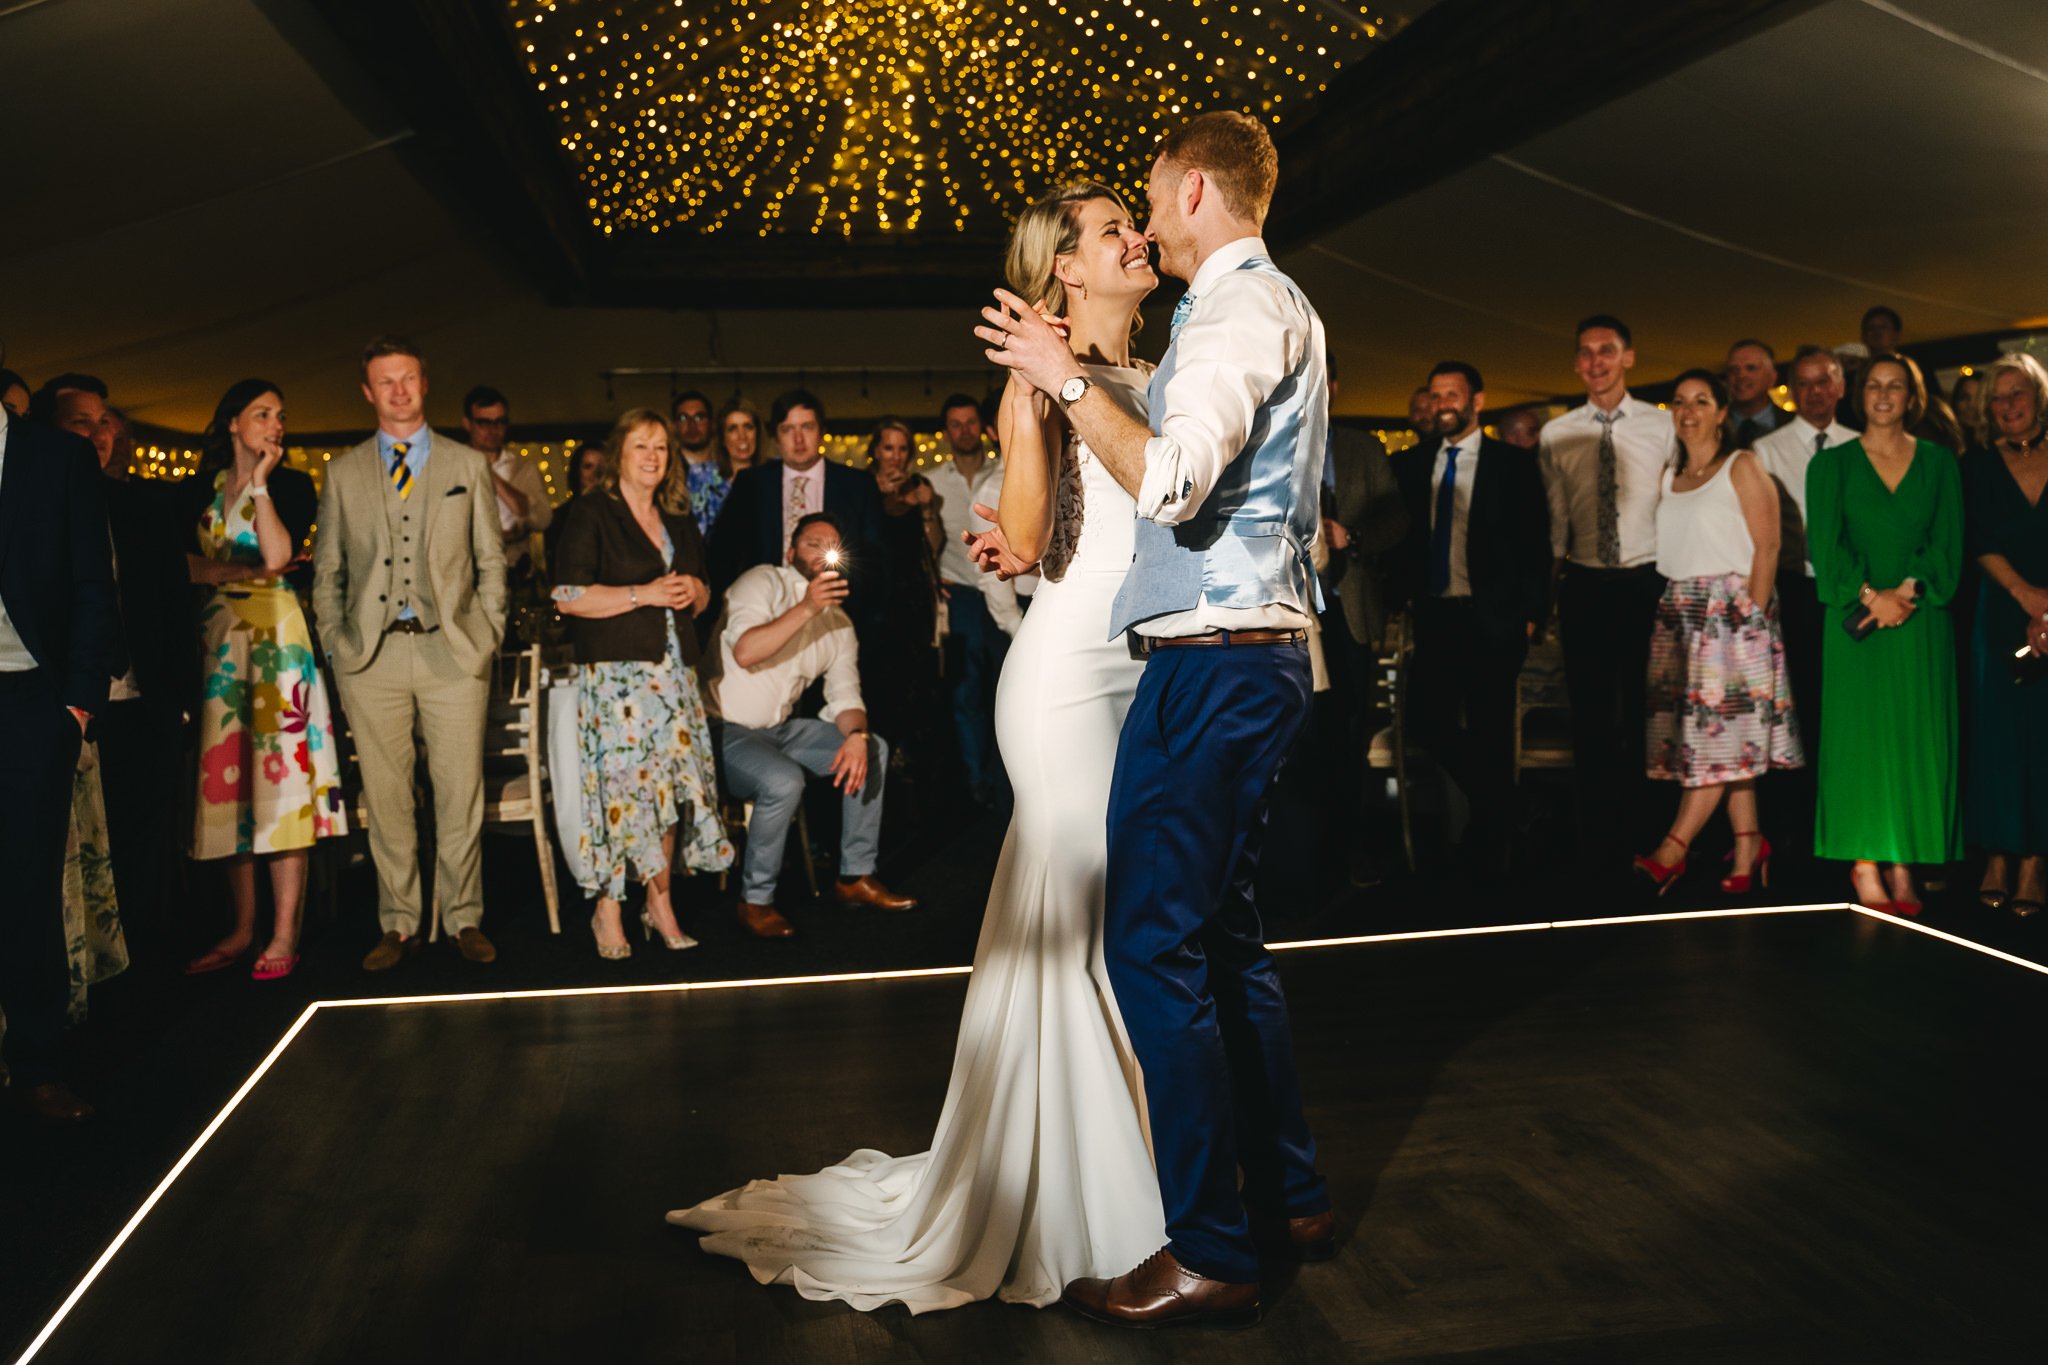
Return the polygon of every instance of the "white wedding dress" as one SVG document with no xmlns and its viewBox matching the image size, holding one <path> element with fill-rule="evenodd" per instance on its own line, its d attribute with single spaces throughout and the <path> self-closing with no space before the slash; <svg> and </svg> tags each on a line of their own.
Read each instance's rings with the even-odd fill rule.
<svg viewBox="0 0 2048 1365">
<path fill-rule="evenodd" d="M 902 1302 L 914 1315 L 988 1298 L 1044 1306 L 1056 1301 L 1068 1280 L 1122 1273 L 1165 1244 L 1164 1220 L 1145 1127 L 1142 1084 L 1102 964 L 1107 805 L 1119 733 L 1141 670 L 1121 640 L 1106 640 L 1112 600 L 1132 559 L 1134 503 L 1083 446 L 1063 455 L 1046 577 L 1007 655 L 997 690 L 996 730 L 1015 795 L 1015 813 L 995 873 L 963 1010 L 951 1079 L 930 1151 L 900 1158 L 865 1149 L 818 1173 L 757 1181 L 667 1217 L 702 1233 L 705 1250 L 743 1260 L 760 1282 L 791 1285 L 807 1299 L 839 1299 L 862 1311 Z M 1142 418 L 1145 375 L 1136 369 L 1089 367 L 1092 379 Z"/>
</svg>

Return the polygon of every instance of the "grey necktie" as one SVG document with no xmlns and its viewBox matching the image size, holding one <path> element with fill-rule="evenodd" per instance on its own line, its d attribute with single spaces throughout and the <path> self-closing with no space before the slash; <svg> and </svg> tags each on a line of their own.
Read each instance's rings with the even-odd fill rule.
<svg viewBox="0 0 2048 1365">
<path fill-rule="evenodd" d="M 1825 431 L 1816 436 L 1815 441 L 1814 454 L 1816 455 L 1826 449 L 1827 435 Z"/>
<path fill-rule="evenodd" d="M 1618 567 L 1621 559 L 1618 518 L 1618 478 L 1617 455 L 1612 426 L 1623 415 L 1618 411 L 1609 413 L 1595 410 L 1594 419 L 1601 424 L 1597 480 L 1597 554 L 1602 567 Z"/>
</svg>

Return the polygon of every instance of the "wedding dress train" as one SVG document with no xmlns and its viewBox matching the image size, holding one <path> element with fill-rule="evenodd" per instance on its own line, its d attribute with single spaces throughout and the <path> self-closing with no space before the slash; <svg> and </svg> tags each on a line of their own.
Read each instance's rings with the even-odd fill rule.
<svg viewBox="0 0 2048 1365">
<path fill-rule="evenodd" d="M 760 1282 L 792 1285 L 805 1299 L 839 1299 L 863 1311 L 900 1301 L 915 1315 L 990 1297 L 1042 1306 L 1055 1302 L 1068 1280 L 1121 1273 L 1165 1244 L 1164 1220 L 1144 1122 L 1142 1084 L 1103 967 L 1101 945 L 1108 795 L 1120 730 L 1141 670 L 1121 640 L 1105 640 L 1111 602 L 1131 561 L 1133 503 L 1085 447 L 1070 445 L 1063 457 L 1045 579 L 1008 653 L 998 687 L 995 723 L 1016 806 L 994 877 L 963 1010 L 950 1083 L 930 1151 L 896 1158 L 864 1148 L 820 1172 L 755 1181 L 667 1217 L 702 1233 L 705 1250 L 743 1260 Z M 1142 417 L 1145 376 L 1132 368 L 1089 367 L 1094 381 Z"/>
</svg>

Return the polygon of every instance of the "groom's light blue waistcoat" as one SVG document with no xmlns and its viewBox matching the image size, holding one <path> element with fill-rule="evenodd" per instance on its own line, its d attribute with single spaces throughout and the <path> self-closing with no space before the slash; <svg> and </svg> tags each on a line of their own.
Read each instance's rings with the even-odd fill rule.
<svg viewBox="0 0 2048 1365">
<path fill-rule="evenodd" d="M 1136 523 L 1134 560 L 1115 598 L 1110 638 L 1149 618 L 1193 610 L 1203 602 L 1222 608 L 1250 608 L 1281 602 L 1313 616 L 1323 603 L 1309 555 L 1320 517 L 1320 480 L 1327 439 L 1329 401 L 1322 326 L 1301 290 L 1265 256 L 1255 256 L 1237 268 L 1269 275 L 1298 302 L 1312 323 L 1299 362 L 1257 409 L 1245 446 L 1228 464 L 1200 508 L 1181 525 L 1170 527 L 1141 516 Z M 1160 434 L 1166 390 L 1175 372 L 1177 345 L 1170 345 L 1148 387 L 1148 408 L 1153 434 Z"/>
</svg>

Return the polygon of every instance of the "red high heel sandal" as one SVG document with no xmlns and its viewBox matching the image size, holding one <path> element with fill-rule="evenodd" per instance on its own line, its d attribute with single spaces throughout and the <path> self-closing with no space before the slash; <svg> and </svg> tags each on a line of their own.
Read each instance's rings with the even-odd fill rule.
<svg viewBox="0 0 2048 1365">
<path fill-rule="evenodd" d="M 1742 894 L 1749 892 L 1753 883 L 1766 889 L 1769 885 L 1768 869 L 1773 850 L 1769 841 L 1758 831 L 1735 832 L 1734 838 L 1739 842 L 1742 838 L 1755 838 L 1760 840 L 1760 845 L 1750 873 L 1728 875 L 1721 879 L 1720 886 L 1723 893 Z M 1732 864 L 1735 855 L 1732 849 L 1726 860 Z"/>
<path fill-rule="evenodd" d="M 1895 913 L 1894 904 L 1888 900 L 1865 902 L 1861 900 L 1861 892 L 1855 881 L 1855 870 L 1867 866 L 1877 873 L 1880 885 L 1884 884 L 1882 874 L 1876 863 L 1865 860 L 1859 860 L 1852 865 L 1852 903 L 1863 908 L 1883 913 Z"/>
<path fill-rule="evenodd" d="M 1634 869 L 1648 877 L 1655 887 L 1655 893 L 1661 898 L 1683 873 L 1686 867 L 1686 859 L 1682 856 L 1673 864 L 1667 866 L 1656 862 L 1649 855 L 1638 855 L 1633 860 Z M 1667 833 L 1665 841 L 1677 844 L 1681 849 L 1689 849 L 1689 842 L 1673 834 Z"/>
</svg>

